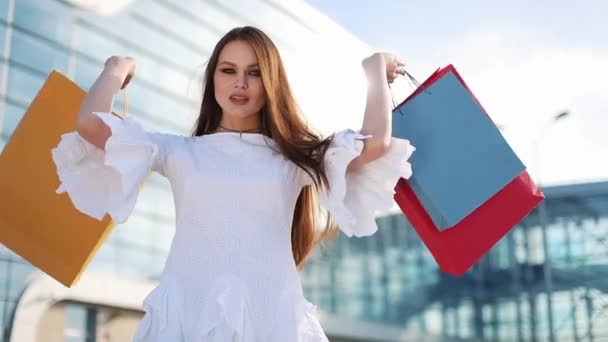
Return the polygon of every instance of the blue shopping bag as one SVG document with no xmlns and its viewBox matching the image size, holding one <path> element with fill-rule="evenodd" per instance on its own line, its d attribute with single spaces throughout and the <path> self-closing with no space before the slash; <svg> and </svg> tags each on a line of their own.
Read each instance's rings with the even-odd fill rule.
<svg viewBox="0 0 608 342">
<path fill-rule="evenodd" d="M 410 158 L 414 172 L 408 183 L 437 227 L 442 230 L 452 227 L 465 218 L 517 177 L 525 170 L 525 166 L 510 147 L 488 115 L 464 82 L 454 67 L 451 65 L 439 70 L 419 86 L 417 90 L 393 110 L 393 136 L 410 140 L 417 150 Z"/>
</svg>

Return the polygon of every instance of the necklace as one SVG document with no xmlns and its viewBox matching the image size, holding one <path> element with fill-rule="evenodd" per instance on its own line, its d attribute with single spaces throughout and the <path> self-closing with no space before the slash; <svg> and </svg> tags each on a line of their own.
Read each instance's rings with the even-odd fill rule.
<svg viewBox="0 0 608 342">
<path fill-rule="evenodd" d="M 228 131 L 232 132 L 239 133 L 241 138 L 242 138 L 242 134 L 245 133 L 259 132 L 262 129 L 258 128 L 249 129 L 241 130 L 236 130 L 224 127 L 220 125 L 217 125 L 221 128 Z"/>
</svg>

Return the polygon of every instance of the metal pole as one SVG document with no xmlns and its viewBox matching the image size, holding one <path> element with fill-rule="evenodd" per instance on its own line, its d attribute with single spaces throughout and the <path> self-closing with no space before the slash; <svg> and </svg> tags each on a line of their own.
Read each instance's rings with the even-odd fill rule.
<svg viewBox="0 0 608 342">
<path fill-rule="evenodd" d="M 544 261 L 543 266 L 544 282 L 544 286 L 547 297 L 547 305 L 549 337 L 549 341 L 554 342 L 555 338 L 553 315 L 552 294 L 552 267 L 549 252 L 549 247 L 547 229 L 547 218 L 546 199 L 539 204 L 538 211 L 539 224 L 542 234 L 542 238 Z M 542 189 L 542 174 L 541 170 L 542 164 L 540 150 L 540 144 L 547 129 L 554 123 L 570 115 L 570 111 L 566 110 L 553 116 L 549 122 L 542 126 L 538 135 L 532 142 L 533 148 L 534 158 L 537 168 L 537 186 Z M 533 339 L 534 337 L 534 323 L 535 319 L 533 311 L 530 318 L 533 331 Z M 499 129 L 503 130 L 504 126 L 498 125 Z"/>
<path fill-rule="evenodd" d="M 569 293 L 570 297 L 570 303 L 571 307 L 570 312 L 572 324 L 572 330 L 575 342 L 579 342 L 580 340 L 578 331 L 577 326 L 576 316 L 577 310 L 577 299 L 576 301 L 574 290 L 570 289 Z M 563 226 L 565 235 L 566 245 L 566 260 L 568 265 L 570 266 L 573 264 L 572 255 L 572 244 L 571 231 L 572 221 L 566 221 Z"/>
<path fill-rule="evenodd" d="M 509 260 L 511 272 L 512 284 L 513 297 L 515 301 L 516 307 L 516 317 L 517 337 L 517 341 L 520 342 L 524 340 L 522 324 L 522 311 L 521 302 L 519 294 L 521 293 L 521 278 L 522 280 L 520 265 L 515 254 L 515 242 L 513 233 L 509 234 L 506 236 L 509 248 L 508 247 L 509 255 Z"/>
<path fill-rule="evenodd" d="M 547 229 L 546 199 L 539 204 L 538 211 L 539 225 L 541 230 L 544 260 L 543 264 L 544 286 L 547 298 L 546 302 L 547 310 L 547 315 L 549 335 L 549 342 L 555 342 L 554 329 L 552 295 L 552 277 L 551 262 L 549 252 L 549 247 Z M 540 145 L 542 134 L 537 140 L 534 140 L 534 149 L 537 165 L 537 180 L 538 186 L 542 189 L 542 166 L 540 151 Z"/>
<path fill-rule="evenodd" d="M 552 297 L 552 267 L 549 252 L 549 247 L 547 229 L 547 214 L 546 199 L 539 204 L 538 210 L 539 224 L 541 229 L 544 260 L 543 266 L 544 282 L 545 291 L 547 296 L 547 315 L 549 334 L 549 341 L 555 342 Z M 537 165 L 537 181 L 538 185 L 542 190 L 542 162 L 540 150 L 540 145 L 544 136 L 544 134 L 552 124 L 568 116 L 570 112 L 566 110 L 555 115 L 541 130 L 537 138 L 533 140 L 533 143 L 535 158 Z"/>
<path fill-rule="evenodd" d="M 549 341 L 555 341 L 554 330 L 552 295 L 552 267 L 548 249 L 547 226 L 547 218 L 545 201 L 542 201 L 539 207 L 539 216 L 542 234 L 544 257 L 544 282 L 547 299 L 547 314 L 549 334 Z"/>
<path fill-rule="evenodd" d="M 3 130 L 4 120 L 6 113 L 6 102 L 8 90 L 8 85 L 9 63 L 11 52 L 11 46 L 13 30 L 13 24 L 15 3 L 14 0 L 9 0 L 8 2 L 7 19 L 7 25 L 5 33 L 4 42 L 1 53 L 2 53 L 3 63 L 0 68 L 0 132 Z"/>
</svg>

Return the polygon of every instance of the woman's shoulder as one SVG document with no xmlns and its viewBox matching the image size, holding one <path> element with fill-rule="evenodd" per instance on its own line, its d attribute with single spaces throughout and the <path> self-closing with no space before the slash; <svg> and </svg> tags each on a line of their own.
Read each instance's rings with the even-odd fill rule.
<svg viewBox="0 0 608 342">
<path fill-rule="evenodd" d="M 192 143 L 196 140 L 196 137 L 191 136 L 183 134 L 168 132 L 163 132 L 149 131 L 148 135 L 151 140 L 160 147 L 166 149 L 170 149 L 175 148 L 184 147 Z"/>
</svg>

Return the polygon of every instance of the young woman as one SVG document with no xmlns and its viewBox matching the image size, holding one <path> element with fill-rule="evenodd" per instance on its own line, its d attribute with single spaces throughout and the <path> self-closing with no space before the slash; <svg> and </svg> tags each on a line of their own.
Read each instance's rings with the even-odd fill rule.
<svg viewBox="0 0 608 342">
<path fill-rule="evenodd" d="M 192 136 L 181 136 L 144 131 L 130 116 L 122 120 L 110 114 L 114 93 L 126 86 L 134 75 L 136 63 L 130 58 L 111 56 L 82 104 L 76 131 L 65 134 L 52 152 L 61 184 L 58 193 L 67 192 L 76 209 L 100 220 L 107 213 L 118 223 L 126 221 L 135 204 L 140 184 L 150 171 L 155 171 L 170 179 L 176 207 L 176 231 L 159 285 L 145 298 L 144 307 L 146 313 L 136 333 L 135 341 L 328 341 L 315 315 L 316 307 L 304 298 L 298 272 L 304 265 L 307 255 L 316 244 L 334 236 L 338 228 L 348 236 L 367 236 L 377 231 L 373 211 L 388 209 L 393 203 L 394 186 L 399 178 L 412 175 L 408 159 L 414 149 L 407 140 L 391 138 L 391 104 L 388 84 L 406 71 L 394 55 L 377 53 L 363 60 L 362 64 L 370 84 L 361 131 L 344 130 L 324 139 L 309 129 L 294 101 L 279 53 L 270 38 L 254 26 L 231 29 L 216 45 L 207 66 L 200 113 Z M 318 220 L 319 208 L 325 208 L 332 218 L 320 229 Z"/>
</svg>

